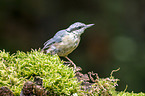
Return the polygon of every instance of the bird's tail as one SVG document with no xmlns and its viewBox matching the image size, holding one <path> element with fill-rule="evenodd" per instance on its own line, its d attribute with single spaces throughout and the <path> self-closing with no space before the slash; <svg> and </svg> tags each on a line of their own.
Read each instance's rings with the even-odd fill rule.
<svg viewBox="0 0 145 96">
<path fill-rule="evenodd" d="M 44 50 L 44 46 L 41 50 L 41 52 L 47 52 Z"/>
</svg>

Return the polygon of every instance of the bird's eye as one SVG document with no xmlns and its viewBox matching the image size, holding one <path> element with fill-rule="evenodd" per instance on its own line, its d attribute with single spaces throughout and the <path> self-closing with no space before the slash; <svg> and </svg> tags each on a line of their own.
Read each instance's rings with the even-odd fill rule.
<svg viewBox="0 0 145 96">
<path fill-rule="evenodd" d="M 85 26 L 79 26 L 78 29 L 80 29 L 84 27 Z"/>
<path fill-rule="evenodd" d="M 85 26 L 77 26 L 79 27 L 71 28 L 69 32 L 75 31 L 80 29 L 84 27 Z"/>
<path fill-rule="evenodd" d="M 78 29 L 81 29 L 83 27 L 79 26 Z"/>
</svg>

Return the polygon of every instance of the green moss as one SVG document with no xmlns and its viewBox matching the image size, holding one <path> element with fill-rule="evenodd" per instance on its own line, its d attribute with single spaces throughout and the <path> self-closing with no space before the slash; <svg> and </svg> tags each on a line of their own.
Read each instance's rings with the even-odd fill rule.
<svg viewBox="0 0 145 96">
<path fill-rule="evenodd" d="M 99 78 L 98 74 L 97 73 L 89 72 L 89 74 L 83 74 L 79 72 L 74 72 L 73 69 L 63 64 L 63 63 L 57 55 L 55 55 L 45 54 L 41 52 L 36 50 L 31 50 L 33 51 L 25 53 L 23 52 L 17 51 L 17 53 L 10 55 L 10 53 L 4 51 L 0 51 L 0 87 L 5 86 L 12 90 L 15 96 L 19 96 L 25 82 L 30 81 L 34 82 L 34 77 L 36 76 L 42 79 L 43 81 L 43 87 L 47 89 L 50 93 L 50 94 L 67 96 L 65 95 L 81 96 L 145 96 L 145 94 L 143 93 L 138 93 L 120 92 L 116 91 L 116 88 L 118 79 L 116 79 L 112 76 L 113 72 L 117 71 L 119 70 L 113 70 L 111 73 L 110 77 L 106 78 Z M 77 73 L 81 75 L 76 76 Z M 92 77 L 96 77 L 95 79 Z M 89 82 L 91 81 L 92 83 Z"/>
<path fill-rule="evenodd" d="M 75 73 L 72 68 L 70 68 L 67 66 L 63 65 L 63 61 L 62 63 L 57 55 L 50 56 L 52 55 L 42 53 L 42 52 L 33 50 L 33 51 L 25 53 L 19 51 L 15 54 L 10 55 L 9 53 L 4 51 L 0 51 L 0 87 L 5 86 L 6 86 L 12 90 L 15 95 L 19 95 L 22 89 L 23 85 L 27 80 L 32 81 L 33 81 L 33 76 L 38 76 L 43 79 L 43 85 L 46 89 L 55 94 L 60 95 L 64 94 L 65 95 L 69 95 L 73 93 L 76 93 L 79 88 L 79 84 L 80 84 L 77 79 L 78 78 L 74 78 L 75 74 Z"/>
</svg>

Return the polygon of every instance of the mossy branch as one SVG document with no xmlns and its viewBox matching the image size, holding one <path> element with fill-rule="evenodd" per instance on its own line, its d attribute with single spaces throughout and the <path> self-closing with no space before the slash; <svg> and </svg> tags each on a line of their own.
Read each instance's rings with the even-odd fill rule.
<svg viewBox="0 0 145 96">
<path fill-rule="evenodd" d="M 57 93 L 59 95 L 63 94 L 67 95 L 71 95 L 72 93 L 76 93 L 79 88 L 80 81 L 79 83 L 76 77 L 74 79 L 75 73 L 72 68 L 67 67 L 69 66 L 63 65 L 63 62 L 61 62 L 59 57 L 56 55 L 45 54 L 39 51 L 33 50 L 30 52 L 25 53 L 23 52 L 17 51 L 17 53 L 15 54 L 10 55 L 9 53 L 4 51 L 0 51 L 0 86 L 6 86 L 11 90 L 13 91 L 14 95 L 19 95 L 22 89 L 23 85 L 26 81 L 33 81 L 34 77 L 33 79 L 34 76 L 38 76 L 43 79 L 43 86 L 48 90 L 53 93 Z"/>
<path fill-rule="evenodd" d="M 114 70 L 113 70 L 108 78 L 99 78 L 98 73 L 88 72 L 88 74 L 82 74 L 82 73 L 78 71 L 82 69 L 80 68 L 75 72 L 72 68 L 65 65 L 63 63 L 57 55 L 54 55 L 46 54 L 42 52 L 35 50 L 30 51 L 32 52 L 26 52 L 28 53 L 17 51 L 17 53 L 10 55 L 10 53 L 4 51 L 0 51 L 0 95 L 2 95 L 1 90 L 9 88 L 13 93 L 15 96 L 19 96 L 22 90 L 23 87 L 24 89 L 25 84 L 28 84 L 35 85 L 35 87 L 40 88 L 44 87 L 43 88 L 49 91 L 49 96 L 51 95 L 53 96 L 57 95 L 70 96 L 70 95 L 75 96 L 110 96 L 108 95 L 117 96 L 123 96 L 121 95 L 128 96 L 134 96 L 139 95 L 144 96 L 145 94 L 143 93 L 138 93 L 140 94 L 135 93 L 131 93 L 125 92 L 126 90 L 124 92 L 120 92 L 116 91 L 116 86 L 118 86 L 117 81 L 119 81 L 120 80 L 114 78 L 113 76 L 113 72 L 115 72 L 119 70 L 120 69 Z M 36 77 L 42 80 L 42 87 L 41 86 L 37 86 L 34 81 L 35 81 L 35 77 Z"/>
</svg>

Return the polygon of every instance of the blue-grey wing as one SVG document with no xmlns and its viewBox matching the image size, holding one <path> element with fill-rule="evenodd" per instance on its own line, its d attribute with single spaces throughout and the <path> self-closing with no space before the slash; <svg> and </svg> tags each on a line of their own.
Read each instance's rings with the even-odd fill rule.
<svg viewBox="0 0 145 96">
<path fill-rule="evenodd" d="M 64 30 L 62 30 L 58 32 L 54 35 L 54 37 L 45 42 L 44 45 L 43 49 L 45 49 L 49 47 L 51 45 L 55 43 L 57 43 L 61 42 L 62 38 L 67 32 Z"/>
</svg>

